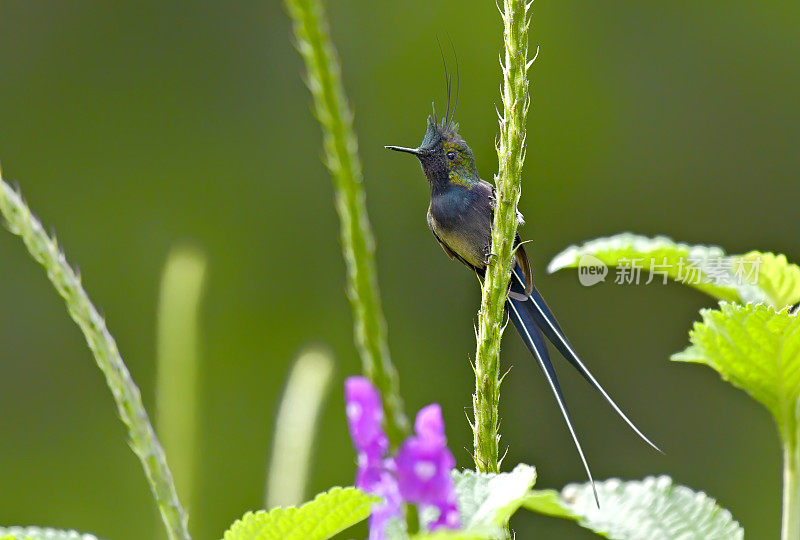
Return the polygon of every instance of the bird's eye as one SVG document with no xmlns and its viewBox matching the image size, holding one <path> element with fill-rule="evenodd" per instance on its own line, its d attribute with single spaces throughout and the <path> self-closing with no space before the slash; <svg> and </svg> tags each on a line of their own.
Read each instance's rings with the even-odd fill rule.
<svg viewBox="0 0 800 540">
<path fill-rule="evenodd" d="M 455 160 L 456 156 L 456 152 L 454 151 L 448 151 L 446 155 L 449 160 Z"/>
</svg>

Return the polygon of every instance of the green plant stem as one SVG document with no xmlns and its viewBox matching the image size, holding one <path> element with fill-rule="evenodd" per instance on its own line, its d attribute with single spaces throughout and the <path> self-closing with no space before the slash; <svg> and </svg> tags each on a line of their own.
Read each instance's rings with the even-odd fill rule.
<svg viewBox="0 0 800 540">
<path fill-rule="evenodd" d="M 340 221 L 340 236 L 348 273 L 347 289 L 355 321 L 355 334 L 364 372 L 383 394 L 387 433 L 394 444 L 398 444 L 408 432 L 409 425 L 399 393 L 398 375 L 391 361 L 385 334 L 385 324 L 378 289 L 374 257 L 375 245 L 366 210 L 361 164 L 357 152 L 357 142 L 352 126 L 352 114 L 348 106 L 341 77 L 340 65 L 329 35 L 324 9 L 320 0 L 286 0 L 286 6 L 293 23 L 298 49 L 306 65 L 308 86 L 313 98 L 315 111 L 322 128 L 326 164 L 334 180 L 336 206 Z"/>
<path fill-rule="evenodd" d="M 305 492 L 314 452 L 314 441 L 318 428 L 319 417 L 334 374 L 334 360 L 331 352 L 326 348 L 315 346 L 304 349 L 294 362 L 286 381 L 276 416 L 270 460 L 267 476 L 265 508 L 296 506 L 305 501 Z"/>
<path fill-rule="evenodd" d="M 418 534 L 420 530 L 419 509 L 417 505 L 412 505 L 410 504 L 406 506 L 406 515 L 407 531 L 409 535 L 414 535 Z"/>
<path fill-rule="evenodd" d="M 191 507 L 195 492 L 195 467 L 197 452 L 197 420 L 199 415 L 198 378 L 200 367 L 201 332 L 200 317 L 207 262 L 206 256 L 200 249 L 190 245 L 177 245 L 170 250 L 162 273 L 157 316 L 156 351 L 157 374 L 156 381 L 156 425 L 161 436 L 166 454 L 172 464 L 175 483 L 183 499 Z"/>
<path fill-rule="evenodd" d="M 504 312 L 513 254 L 513 244 L 517 228 L 517 208 L 521 187 L 521 173 L 525 156 L 526 119 L 529 102 L 527 72 L 529 65 L 527 58 L 529 20 L 528 16 L 529 4 L 519 0 L 503 0 L 504 47 L 502 96 L 503 108 L 498 146 L 499 171 L 495 178 L 497 187 L 492 235 L 491 257 L 482 288 L 482 299 L 479 315 L 475 364 L 476 385 L 473 397 L 474 423 L 474 458 L 477 470 L 483 472 L 498 472 L 500 464 L 498 455 L 499 433 L 498 411 L 500 394 L 499 357 L 501 339 L 504 328 Z"/>
<path fill-rule="evenodd" d="M 783 482 L 782 523 L 781 536 L 782 540 L 797 540 L 800 536 L 800 447 L 797 440 L 792 441 L 784 441 L 783 450 Z"/>
<path fill-rule="evenodd" d="M 20 196 L 0 178 L 0 210 L 11 232 L 21 238 L 31 256 L 44 267 L 51 282 L 65 302 L 70 315 L 82 331 L 98 365 L 104 375 L 116 403 L 119 415 L 128 428 L 131 448 L 141 461 L 168 533 L 171 539 L 189 539 L 186 515 L 181 507 L 163 451 L 144 408 L 139 391 L 132 379 L 121 357 L 113 338 L 107 329 L 104 321 L 92 304 L 81 285 L 79 278 L 69 265 L 55 242 L 45 232 L 41 224 L 33 215 Z"/>
</svg>

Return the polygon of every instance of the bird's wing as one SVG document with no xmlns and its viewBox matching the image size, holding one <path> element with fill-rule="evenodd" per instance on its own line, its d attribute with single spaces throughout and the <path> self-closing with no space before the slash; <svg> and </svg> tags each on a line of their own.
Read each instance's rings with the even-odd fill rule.
<svg viewBox="0 0 800 540">
<path fill-rule="evenodd" d="M 431 227 L 431 231 L 435 237 L 437 241 L 447 255 L 452 260 L 458 257 L 456 253 L 449 248 Z"/>
<path fill-rule="evenodd" d="M 431 226 L 430 229 L 439 244 L 452 261 L 454 258 L 468 267 L 476 270 L 480 270 L 470 263 L 451 249 L 448 246 L 441 238 Z"/>
<path fill-rule="evenodd" d="M 454 250 L 450 248 L 446 242 L 439 236 L 434 225 L 433 217 L 429 210 L 427 220 L 429 229 L 432 233 L 441 247 L 451 260 L 457 260 L 470 268 L 477 270 L 477 268 Z"/>
<path fill-rule="evenodd" d="M 517 234 L 515 241 L 515 248 L 516 246 L 515 256 L 517 263 L 523 274 L 525 284 L 524 295 L 528 298 L 534 290 L 533 278 L 533 274 L 530 262 L 526 252 L 525 247 L 522 243 L 519 235 Z"/>
</svg>

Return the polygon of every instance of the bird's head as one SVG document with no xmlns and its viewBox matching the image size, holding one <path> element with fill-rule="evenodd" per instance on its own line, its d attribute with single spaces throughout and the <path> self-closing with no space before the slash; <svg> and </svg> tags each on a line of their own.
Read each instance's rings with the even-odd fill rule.
<svg viewBox="0 0 800 540">
<path fill-rule="evenodd" d="M 386 146 L 387 149 L 413 154 L 418 158 L 432 189 L 443 187 L 449 184 L 462 185 L 468 187 L 479 181 L 479 176 L 476 168 L 473 154 L 469 146 L 458 134 L 458 124 L 451 120 L 444 119 L 438 123 L 435 113 L 428 117 L 426 133 L 420 145 L 416 148 L 412 148 L 396 146 Z"/>
</svg>

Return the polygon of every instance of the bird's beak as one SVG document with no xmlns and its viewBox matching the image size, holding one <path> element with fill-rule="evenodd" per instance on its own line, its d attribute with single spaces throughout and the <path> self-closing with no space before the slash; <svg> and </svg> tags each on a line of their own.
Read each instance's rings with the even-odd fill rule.
<svg viewBox="0 0 800 540">
<path fill-rule="evenodd" d="M 413 154 L 418 156 L 422 154 L 419 148 L 411 148 L 396 146 L 387 145 L 385 147 L 386 149 Z"/>
</svg>

